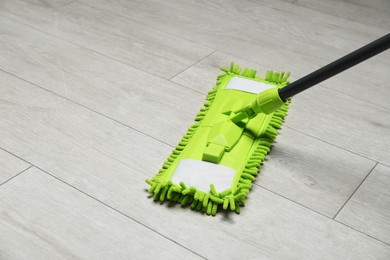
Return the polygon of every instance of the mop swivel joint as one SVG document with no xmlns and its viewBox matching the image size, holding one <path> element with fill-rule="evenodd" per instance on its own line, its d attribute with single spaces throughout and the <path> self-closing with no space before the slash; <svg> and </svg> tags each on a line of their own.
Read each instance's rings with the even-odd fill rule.
<svg viewBox="0 0 390 260">
<path fill-rule="evenodd" d="M 269 89 L 264 91 L 258 94 L 255 100 L 252 102 L 251 107 L 255 114 L 263 113 L 266 114 L 270 114 L 272 113 L 281 107 L 284 103 L 284 102 L 280 97 L 278 93 L 278 88 L 271 88 Z"/>
<path fill-rule="evenodd" d="M 278 93 L 278 88 L 270 88 L 258 94 L 255 99 L 250 105 L 243 108 L 239 110 L 235 111 L 230 119 L 233 123 L 237 123 L 247 118 L 251 119 L 260 113 L 268 114 L 272 113 L 281 107 L 285 103 L 280 97 Z"/>
</svg>

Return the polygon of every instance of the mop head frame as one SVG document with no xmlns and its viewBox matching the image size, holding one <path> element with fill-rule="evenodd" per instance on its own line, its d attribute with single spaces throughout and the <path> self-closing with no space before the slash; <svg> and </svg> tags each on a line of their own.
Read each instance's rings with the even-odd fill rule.
<svg viewBox="0 0 390 260">
<path fill-rule="evenodd" d="M 258 93 L 268 88 L 281 88 L 288 84 L 289 73 L 267 71 L 264 78 L 258 77 L 255 70 L 247 69 L 241 70 L 239 66 L 232 63 L 230 68 L 220 68 L 224 73 L 218 76 L 216 85 L 208 94 L 204 105 L 196 116 L 195 121 L 170 155 L 158 173 L 153 178 L 145 180 L 150 186 L 148 192 L 153 195 L 154 200 L 178 202 L 184 206 L 190 205 L 192 209 L 198 210 L 213 216 L 221 209 L 234 211 L 240 214 L 240 208 L 245 205 L 246 198 L 259 171 L 276 137 L 288 110 L 289 100 L 282 105 L 279 109 L 269 115 L 259 114 L 251 120 L 244 120 L 236 125 L 227 119 L 235 111 L 252 102 L 256 97 Z"/>
</svg>

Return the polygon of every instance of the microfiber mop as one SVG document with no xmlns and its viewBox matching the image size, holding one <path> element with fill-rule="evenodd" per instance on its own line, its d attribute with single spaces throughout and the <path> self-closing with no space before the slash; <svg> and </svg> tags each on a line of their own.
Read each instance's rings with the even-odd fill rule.
<svg viewBox="0 0 390 260">
<path fill-rule="evenodd" d="M 289 73 L 268 71 L 264 78 L 256 76 L 256 70 L 242 69 L 232 63 L 229 69 L 221 69 L 225 72 L 218 77 L 216 86 L 208 93 L 205 104 L 195 118 L 195 122 L 189 129 L 157 174 L 151 179 L 145 180 L 150 186 L 149 192 L 154 195 L 154 200 L 179 202 L 183 205 L 189 205 L 194 209 L 202 211 L 209 215 L 215 215 L 220 208 L 227 209 L 240 213 L 240 207 L 244 206 L 247 195 L 258 172 L 276 137 L 286 115 L 291 97 L 373 56 L 389 48 L 390 44 L 390 34 L 387 35 L 290 84 L 288 81 Z"/>
</svg>

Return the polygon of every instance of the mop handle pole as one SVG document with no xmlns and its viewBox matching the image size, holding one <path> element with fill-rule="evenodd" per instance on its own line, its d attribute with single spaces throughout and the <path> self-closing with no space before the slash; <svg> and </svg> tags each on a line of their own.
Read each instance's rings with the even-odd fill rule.
<svg viewBox="0 0 390 260">
<path fill-rule="evenodd" d="M 390 33 L 356 50 L 321 68 L 288 85 L 284 87 L 279 90 L 279 95 L 282 100 L 285 101 L 289 98 L 319 83 L 325 80 L 366 60 L 390 48 Z"/>
</svg>

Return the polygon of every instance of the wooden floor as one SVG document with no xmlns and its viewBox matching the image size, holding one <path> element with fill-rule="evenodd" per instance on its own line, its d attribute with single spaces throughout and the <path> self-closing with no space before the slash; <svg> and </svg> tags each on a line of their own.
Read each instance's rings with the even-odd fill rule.
<svg viewBox="0 0 390 260">
<path fill-rule="evenodd" d="M 0 259 L 274 259 L 390 259 L 390 52 L 384 53 L 294 98 L 288 117 L 240 215 L 223 213 L 211 217 L 177 206 L 160 205 L 149 198 L 144 180 L 154 175 L 193 120 L 205 97 L 205 93 L 213 87 L 220 68 L 234 61 L 243 67 L 256 68 L 261 76 L 268 69 L 291 71 L 293 80 L 389 32 L 390 20 L 390 2 L 386 0 L 278 0 L 171 0 L 159 1 L 55 0 L 0 0 Z"/>
</svg>

